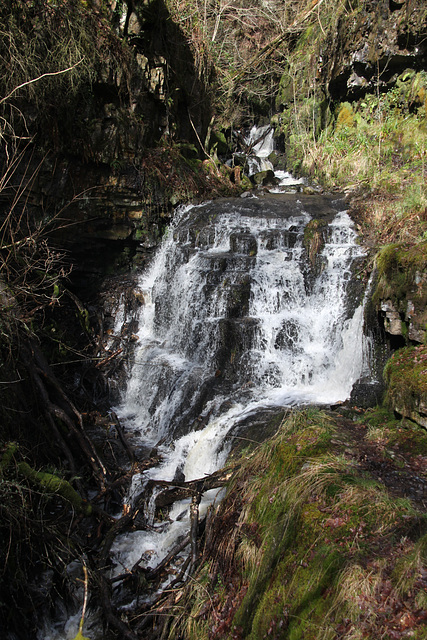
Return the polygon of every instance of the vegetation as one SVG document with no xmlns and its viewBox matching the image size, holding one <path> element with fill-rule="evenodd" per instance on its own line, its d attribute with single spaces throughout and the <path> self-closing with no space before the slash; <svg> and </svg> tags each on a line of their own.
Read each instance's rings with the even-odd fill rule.
<svg viewBox="0 0 427 640">
<path fill-rule="evenodd" d="M 382 31 L 376 8 L 367 0 L 349 3 L 333 2 L 310 2 L 260 3 L 255 0 L 240 0 L 199 5 L 197 1 L 184 5 L 176 0 L 167 0 L 170 13 L 180 26 L 193 50 L 197 68 L 209 79 L 214 113 L 213 128 L 227 132 L 255 119 L 271 117 L 277 134 L 285 136 L 288 170 L 305 175 L 329 189 L 343 189 L 352 195 L 360 226 L 366 242 L 378 246 L 392 242 L 413 243 L 423 238 L 426 231 L 425 159 L 427 140 L 427 71 L 409 68 L 392 75 L 390 68 L 394 63 L 391 54 L 380 59 Z M 331 66 L 341 64 L 339 51 L 351 52 L 352 38 L 360 39 L 359 31 L 366 20 L 370 21 L 369 52 L 365 63 L 370 70 L 369 84 L 340 99 L 330 94 Z M 409 22 L 405 27 L 405 16 L 400 12 L 395 28 L 422 32 L 425 9 L 416 3 Z"/>
<path fill-rule="evenodd" d="M 425 637 L 426 600 L 424 591 L 427 523 L 422 505 L 404 482 L 399 486 L 390 480 L 398 468 L 408 480 L 419 456 L 427 452 L 425 438 L 421 437 L 421 449 L 401 453 L 400 445 L 416 427 L 395 421 L 387 414 L 368 412 L 359 424 L 315 410 L 307 410 L 286 416 L 274 438 L 243 457 L 217 516 L 206 559 L 190 584 L 174 600 L 180 604 L 173 611 L 168 633 L 163 638 L 260 638 L 264 637 L 299 638 Z M 381 440 L 375 440 L 368 425 L 371 419 L 376 424 L 388 423 L 388 430 L 381 429 Z M 380 479 L 376 471 L 380 466 L 383 471 Z"/>
<path fill-rule="evenodd" d="M 414 243 L 424 238 L 427 222 L 425 218 L 427 195 L 425 188 L 425 149 L 427 142 L 427 118 L 424 104 L 411 99 L 411 78 L 407 72 L 396 88 L 378 96 L 365 96 L 352 104 L 344 103 L 338 107 L 336 120 L 329 125 L 314 140 L 310 132 L 295 128 L 290 137 L 290 160 L 295 168 L 330 188 L 342 188 L 365 196 L 360 205 L 365 215 L 361 220 L 361 230 L 371 242 L 381 244 L 393 242 Z M 412 82 L 421 79 L 424 83 L 424 74 L 413 75 Z"/>
<path fill-rule="evenodd" d="M 38 134 L 38 146 L 47 149 L 76 148 L 76 142 L 82 145 L 85 138 L 84 121 L 90 114 L 93 100 L 92 87 L 101 70 L 107 68 L 112 75 L 129 73 L 130 59 L 129 52 L 111 28 L 111 9 L 108 2 L 82 2 L 78 0 L 51 2 L 47 0 L 18 1 L 5 0 L 0 7 L 0 63 L 2 71 L 0 78 L 0 101 L 3 142 L 12 143 L 14 135 L 27 140 Z M 127 92 L 124 82 L 121 90 Z"/>
</svg>

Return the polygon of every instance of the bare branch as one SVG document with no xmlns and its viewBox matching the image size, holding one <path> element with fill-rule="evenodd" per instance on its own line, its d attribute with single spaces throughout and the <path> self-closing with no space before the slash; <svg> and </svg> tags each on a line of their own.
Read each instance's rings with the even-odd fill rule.
<svg viewBox="0 0 427 640">
<path fill-rule="evenodd" d="M 0 100 L 0 104 L 6 102 L 15 92 L 24 87 L 37 82 L 46 77 L 57 76 L 68 72 L 72 70 L 76 67 L 83 62 L 84 58 L 82 58 L 77 62 L 68 68 L 55 72 L 48 72 L 41 75 L 37 77 L 23 83 L 14 88 L 9 94 Z"/>
</svg>

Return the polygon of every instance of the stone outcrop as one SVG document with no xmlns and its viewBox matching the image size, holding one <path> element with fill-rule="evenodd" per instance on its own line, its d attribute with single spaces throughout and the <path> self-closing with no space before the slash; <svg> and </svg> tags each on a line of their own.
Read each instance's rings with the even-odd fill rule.
<svg viewBox="0 0 427 640">
<path fill-rule="evenodd" d="M 66 225 L 55 239 L 70 252 L 70 259 L 79 270 L 91 273 L 119 269 L 141 261 L 141 252 L 157 245 L 175 205 L 205 192 L 219 181 L 205 179 L 199 158 L 202 154 L 200 142 L 205 140 L 211 115 L 204 79 L 199 73 L 187 40 L 171 18 L 163 0 L 152 0 L 146 3 L 127 3 L 121 26 L 117 26 L 115 36 L 113 19 L 110 15 L 111 46 L 91 71 L 91 79 L 84 82 L 67 111 L 67 118 L 60 117 L 65 106 L 53 96 L 52 119 L 36 114 L 29 121 L 36 132 L 28 159 L 21 163 L 22 172 L 36 171 L 28 199 L 35 218 L 61 210 L 61 220 L 66 219 Z M 31 110 L 24 96 L 17 106 L 24 113 Z M 100 22 L 105 30 L 108 24 Z"/>
<path fill-rule="evenodd" d="M 409 0 L 405 2 L 391 2 L 387 0 L 370 0 L 366 2 L 348 4 L 347 9 L 338 20 L 335 29 L 330 35 L 322 52 L 320 74 L 324 85 L 328 87 L 330 95 L 334 100 L 355 99 L 366 93 L 386 90 L 392 87 L 400 74 L 408 68 L 417 70 L 425 68 L 427 59 L 426 28 L 427 7 L 422 0 Z"/>
<path fill-rule="evenodd" d="M 386 401 L 389 407 L 402 416 L 411 419 L 427 429 L 427 386 L 426 382 L 427 348 L 423 345 L 406 347 L 396 352 L 386 365 L 384 373 L 387 386 Z"/>
<path fill-rule="evenodd" d="M 402 347 L 405 343 L 412 344 L 424 344 L 426 337 L 427 315 L 426 307 L 427 295 L 427 276 L 425 254 L 425 243 L 420 243 L 409 248 L 399 244 L 386 245 L 380 252 L 377 257 L 378 280 L 374 297 L 374 301 L 382 319 L 385 332 L 391 337 L 400 337 Z"/>
<path fill-rule="evenodd" d="M 392 336 L 401 336 L 412 342 L 424 344 L 426 337 L 426 313 L 425 309 L 418 309 L 412 300 L 408 298 L 405 312 L 399 312 L 393 303 L 391 299 L 381 301 L 380 309 L 384 324 L 384 328 L 387 333 Z"/>
<path fill-rule="evenodd" d="M 386 365 L 384 372 L 386 387 L 386 398 L 389 408 L 427 428 L 427 391 L 425 387 L 426 371 L 425 366 L 427 357 L 425 350 L 427 319 L 426 303 L 427 299 L 427 279 L 425 253 L 425 243 L 421 242 L 409 248 L 398 244 L 387 245 L 377 254 L 377 284 L 373 299 L 389 343 L 393 350 L 399 349 Z"/>
</svg>

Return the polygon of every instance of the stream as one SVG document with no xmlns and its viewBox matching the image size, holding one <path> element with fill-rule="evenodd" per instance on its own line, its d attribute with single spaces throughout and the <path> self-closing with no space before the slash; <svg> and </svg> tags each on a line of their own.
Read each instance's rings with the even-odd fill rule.
<svg viewBox="0 0 427 640">
<path fill-rule="evenodd" d="M 340 200 L 296 194 L 281 194 L 206 203 L 177 211 L 174 223 L 148 272 L 141 277 L 139 287 L 145 302 L 139 320 L 138 345 L 123 402 L 116 410 L 133 438 L 156 450 L 163 460 L 158 467 L 134 476 L 127 502 L 132 503 L 150 480 L 198 480 L 223 466 L 233 445 L 259 423 L 259 439 L 263 438 L 261 417 L 266 421 L 269 411 L 308 404 L 332 405 L 348 400 L 354 384 L 366 371 L 367 342 L 363 333 L 363 288 L 355 286 L 356 272 L 365 254 L 357 242 L 353 225 Z M 189 500 L 175 502 L 167 520 L 155 521 L 154 506 L 146 505 L 149 530 L 126 533 L 117 538 L 111 551 L 114 562 L 113 576 L 128 571 L 136 564 L 153 570 L 190 527 Z M 312 262 L 304 245 L 304 231 L 313 217 L 324 220 L 324 246 Z M 201 517 L 216 497 L 217 490 L 205 493 L 200 508 Z"/>
<path fill-rule="evenodd" d="M 277 184 L 268 192 L 252 193 L 236 199 L 224 199 L 179 208 L 169 229 L 148 270 L 140 276 L 138 287 L 143 303 L 138 320 L 137 346 L 121 402 L 115 410 L 133 443 L 146 452 L 155 450 L 162 463 L 134 477 L 126 501 L 129 505 L 141 496 L 150 480 L 185 481 L 202 478 L 222 467 L 234 445 L 247 437 L 264 439 L 263 424 L 280 409 L 311 404 L 331 406 L 348 400 L 354 384 L 369 373 L 369 341 L 363 330 L 364 287 L 357 273 L 365 257 L 343 200 L 335 195 L 310 195 L 286 189 L 302 183 L 283 172 L 277 174 Z M 124 573 L 138 563 L 140 567 L 154 569 L 190 529 L 189 500 L 176 501 L 162 521 L 155 517 L 155 492 L 145 502 L 146 528 L 118 535 L 111 550 L 111 578 Z M 309 251 L 307 225 L 313 220 L 320 221 L 319 243 L 314 254 Z M 115 605 L 120 612 L 133 608 L 135 595 L 121 594 L 118 587 Z M 205 493 L 200 506 L 201 517 L 219 496 L 217 489 Z M 62 634 L 45 634 L 45 638 L 74 638 L 78 615 Z M 267 155 L 262 143 L 257 152 L 262 159 L 250 161 L 254 171 L 265 165 Z M 266 136 L 266 144 L 271 146 L 273 140 Z M 166 589 L 170 577 L 161 586 Z"/>
</svg>

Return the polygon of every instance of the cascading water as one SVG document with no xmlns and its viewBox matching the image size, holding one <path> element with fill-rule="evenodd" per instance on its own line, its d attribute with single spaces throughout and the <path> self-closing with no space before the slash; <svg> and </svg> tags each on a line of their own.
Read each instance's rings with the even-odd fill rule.
<svg viewBox="0 0 427 640">
<path fill-rule="evenodd" d="M 259 172 L 267 171 L 274 172 L 274 179 L 277 187 L 269 189 L 271 193 L 280 193 L 287 190 L 294 191 L 306 182 L 304 178 L 297 179 L 288 172 L 283 170 L 275 170 L 272 163 L 269 158 L 274 150 L 274 129 L 269 125 L 262 127 L 253 126 L 248 135 L 244 138 L 244 142 L 248 151 L 246 158 L 248 177 L 253 176 Z"/>
<path fill-rule="evenodd" d="M 335 404 L 348 398 L 354 384 L 366 371 L 363 325 L 363 287 L 354 275 L 364 255 L 343 204 L 331 197 L 281 193 L 293 179 L 288 173 L 276 172 L 279 183 L 268 195 L 210 202 L 180 209 L 149 270 L 140 279 L 139 286 L 144 302 L 139 317 L 138 344 L 124 397 L 116 411 L 127 431 L 133 433 L 133 445 L 146 452 L 154 446 L 162 459 L 160 465 L 134 477 L 126 501 L 140 505 L 144 496 L 143 528 L 117 536 L 111 549 L 112 577 L 125 574 L 135 566 L 154 569 L 190 530 L 189 500 L 177 500 L 162 523 L 156 519 L 156 499 L 161 490 L 154 481 L 188 481 L 209 475 L 224 464 L 235 440 L 245 436 L 245 428 L 264 428 L 265 416 L 284 407 L 306 404 Z M 272 129 L 253 129 L 246 142 L 254 157 L 249 162 L 252 173 L 272 167 L 267 159 L 273 148 Z M 80 615 L 70 617 L 61 631 L 43 631 L 43 640 L 74 638 Z M 122 613 L 133 607 L 133 594 L 120 589 L 117 577 L 114 605 Z M 309 225 L 312 219 L 321 222 L 316 252 L 311 251 Z M 218 490 L 205 492 L 200 507 L 201 516 L 218 496 Z M 125 311 L 116 318 L 114 334 L 119 334 Z M 151 494 L 145 489 L 154 484 Z"/>
<path fill-rule="evenodd" d="M 248 175 L 250 176 L 260 171 L 273 170 L 273 165 L 268 159 L 274 148 L 274 132 L 273 128 L 268 125 L 261 127 L 253 126 L 245 140 L 248 149 L 250 150 L 247 158 L 248 168 Z"/>
<path fill-rule="evenodd" d="M 188 481 L 211 473 L 224 464 L 234 436 L 244 422 L 265 408 L 310 403 L 336 403 L 348 398 L 363 369 L 363 345 L 361 289 L 350 304 L 347 291 L 356 266 L 363 257 L 349 215 L 330 199 L 287 195 L 219 201 L 181 210 L 149 271 L 139 282 L 145 301 L 140 320 L 139 343 L 125 396 L 119 411 L 122 421 L 146 444 L 157 445 L 163 457 L 162 465 L 143 476 L 134 476 L 130 500 L 149 479 L 173 480 L 178 476 Z M 163 559 L 178 536 L 189 529 L 189 515 L 184 513 L 187 505 L 181 502 L 174 505 L 167 524 L 118 537 L 113 548 L 117 574 L 143 558 L 151 568 Z M 322 206 L 324 247 L 311 261 L 304 245 L 304 233 L 311 218 L 318 215 Z M 215 496 L 213 491 L 204 502 L 204 509 Z"/>
</svg>

